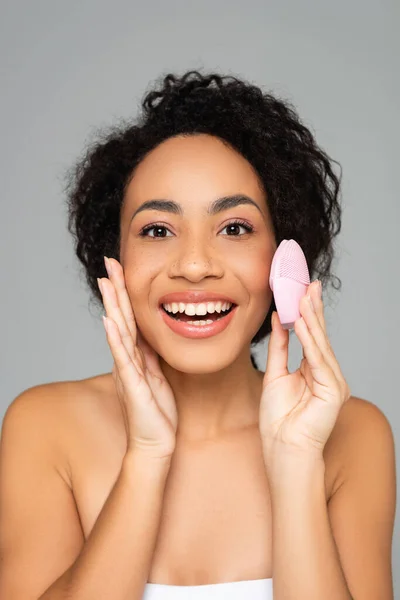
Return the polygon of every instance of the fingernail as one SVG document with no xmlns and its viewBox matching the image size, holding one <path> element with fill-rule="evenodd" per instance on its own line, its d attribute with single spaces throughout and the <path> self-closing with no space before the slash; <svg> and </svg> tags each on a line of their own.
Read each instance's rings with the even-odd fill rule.
<svg viewBox="0 0 400 600">
<path fill-rule="evenodd" d="M 109 260 L 105 255 L 104 257 L 105 267 L 109 278 L 111 278 L 112 272 L 112 266 Z"/>
<path fill-rule="evenodd" d="M 103 315 L 102 317 L 104 326 L 106 330 L 107 334 L 109 330 L 108 325 L 107 317 L 106 317 Z"/>
<path fill-rule="evenodd" d="M 103 295 L 103 290 L 102 283 L 100 279 L 101 278 L 97 278 L 97 280 L 98 286 L 102 295 Z"/>
</svg>

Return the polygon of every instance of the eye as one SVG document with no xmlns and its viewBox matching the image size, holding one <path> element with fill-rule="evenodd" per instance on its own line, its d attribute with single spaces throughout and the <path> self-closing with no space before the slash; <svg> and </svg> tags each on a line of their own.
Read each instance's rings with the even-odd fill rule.
<svg viewBox="0 0 400 600">
<path fill-rule="evenodd" d="M 240 227 L 244 228 L 246 231 L 246 233 L 252 233 L 254 230 L 252 226 L 248 223 L 244 221 L 240 220 L 234 220 L 224 227 L 223 229 L 231 228 Z M 233 236 L 228 236 L 231 237 L 241 237 L 240 236 Z"/>
<path fill-rule="evenodd" d="M 168 237 L 164 235 L 147 235 L 149 231 L 156 230 L 159 232 L 162 230 L 169 231 L 169 229 L 164 225 L 160 223 L 155 223 L 145 227 L 140 231 L 139 235 L 142 237 L 163 238 Z M 226 225 L 223 229 L 231 228 L 235 228 L 241 227 L 245 229 L 246 233 L 253 233 L 254 229 L 250 224 L 245 221 L 239 220 L 234 220 Z M 242 237 L 239 235 L 230 235 L 227 237 Z"/>
<path fill-rule="evenodd" d="M 170 231 L 165 227 L 166 226 L 161 224 L 155 223 L 155 224 L 147 226 L 142 229 L 139 234 L 142 237 L 167 237 L 165 236 L 151 236 L 147 235 L 148 232 L 154 229 L 158 231 L 163 230 Z"/>
</svg>

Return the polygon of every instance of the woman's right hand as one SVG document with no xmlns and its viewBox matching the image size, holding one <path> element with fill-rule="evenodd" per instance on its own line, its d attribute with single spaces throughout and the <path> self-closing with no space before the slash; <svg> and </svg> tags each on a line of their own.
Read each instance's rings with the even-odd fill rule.
<svg viewBox="0 0 400 600">
<path fill-rule="evenodd" d="M 127 452 L 138 450 L 148 456 L 161 459 L 170 459 L 175 449 L 177 425 L 178 421 L 176 405 L 172 390 L 161 370 L 158 355 L 142 337 L 136 325 L 130 300 L 126 288 L 122 265 L 117 260 L 112 258 L 105 262 L 109 278 L 97 279 L 100 289 L 107 318 L 104 322 L 106 328 L 107 338 L 114 360 L 112 373 L 124 419 L 127 436 Z"/>
</svg>

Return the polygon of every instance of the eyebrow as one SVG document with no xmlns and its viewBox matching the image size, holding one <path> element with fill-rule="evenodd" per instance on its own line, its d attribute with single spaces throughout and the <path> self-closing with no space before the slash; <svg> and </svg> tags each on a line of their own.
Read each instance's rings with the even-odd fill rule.
<svg viewBox="0 0 400 600">
<path fill-rule="evenodd" d="M 251 205 L 256 207 L 258 211 L 262 214 L 262 212 L 258 204 L 247 195 L 239 194 L 227 196 L 219 198 L 211 203 L 207 208 L 206 214 L 213 216 L 228 209 L 236 207 L 240 205 Z M 184 212 L 181 205 L 172 200 L 156 199 L 146 201 L 136 209 L 131 220 L 139 213 L 145 210 L 158 210 L 183 216 Z"/>
</svg>

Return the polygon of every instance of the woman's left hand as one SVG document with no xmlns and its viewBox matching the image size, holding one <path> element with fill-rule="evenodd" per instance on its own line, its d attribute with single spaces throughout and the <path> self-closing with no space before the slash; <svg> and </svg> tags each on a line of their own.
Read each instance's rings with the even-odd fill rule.
<svg viewBox="0 0 400 600">
<path fill-rule="evenodd" d="M 307 295 L 301 299 L 300 310 L 302 317 L 295 322 L 294 329 L 303 347 L 303 357 L 299 369 L 292 373 L 287 369 L 288 355 L 289 332 L 282 328 L 277 314 L 273 313 L 273 329 L 270 335 L 266 370 L 263 382 L 263 390 L 260 403 L 259 428 L 265 452 L 269 459 L 282 452 L 294 453 L 303 456 L 307 454 L 322 458 L 323 449 L 332 431 L 342 406 L 351 395 L 327 336 L 323 304 L 319 289 L 319 281 L 313 281 L 308 288 Z M 315 313 L 307 296 L 309 294 L 315 309 Z"/>
</svg>

